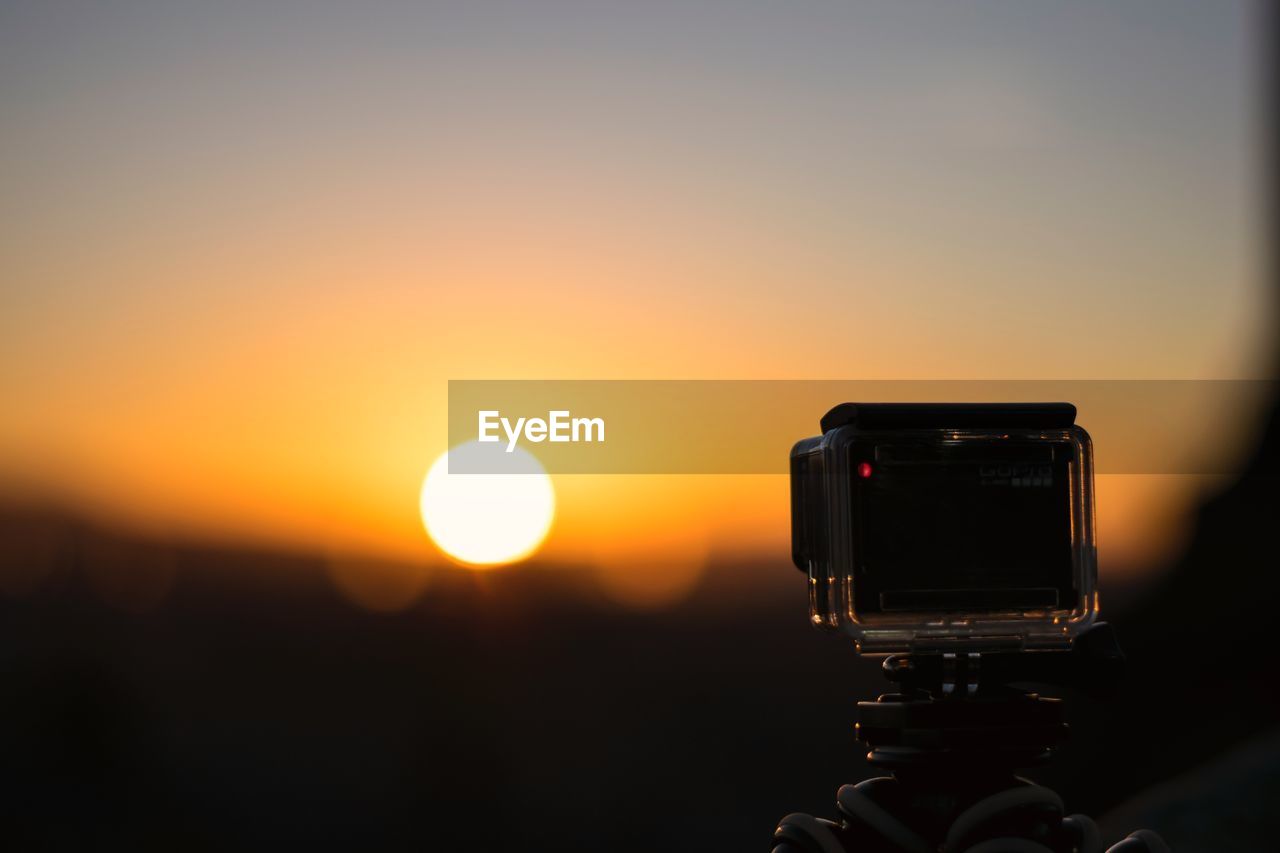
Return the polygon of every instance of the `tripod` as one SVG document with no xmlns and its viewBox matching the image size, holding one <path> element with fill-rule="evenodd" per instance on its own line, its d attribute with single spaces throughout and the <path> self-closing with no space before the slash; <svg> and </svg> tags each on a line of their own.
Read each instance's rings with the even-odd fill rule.
<svg viewBox="0 0 1280 853">
<path fill-rule="evenodd" d="M 1054 791 L 1016 776 L 1017 768 L 1045 761 L 1066 736 L 1063 701 L 1012 688 L 1009 684 L 1031 682 L 1074 686 L 1096 695 L 1111 692 L 1117 685 L 1125 662 L 1109 625 L 1101 622 L 1079 636 L 1069 652 L 906 655 L 890 656 L 884 663 L 885 676 L 901 690 L 858 705 L 857 738 L 869 748 L 868 762 L 892 774 L 841 787 L 837 794 L 838 819 L 829 821 L 798 813 L 785 816 L 775 831 L 773 853 L 1090 853 L 1103 853 L 1102 841 L 1096 824 L 1085 815 L 1064 815 L 1064 803 Z M 1106 853 L 1168 853 L 1168 847 L 1153 833 L 1141 829 L 1110 848 Z"/>
</svg>

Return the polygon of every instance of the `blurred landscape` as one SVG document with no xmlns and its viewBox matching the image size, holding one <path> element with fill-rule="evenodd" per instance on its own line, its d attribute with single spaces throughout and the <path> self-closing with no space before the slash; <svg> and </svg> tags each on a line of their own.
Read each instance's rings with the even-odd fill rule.
<svg viewBox="0 0 1280 853">
<path fill-rule="evenodd" d="M 859 660 L 846 643 L 806 627 L 805 582 L 783 558 L 768 566 L 713 563 L 694 594 L 670 609 L 637 613 L 596 595 L 561 568 L 536 564 L 488 574 L 441 569 L 416 605 L 381 616 L 353 606 L 336 591 L 320 558 L 167 542 L 130 541 L 74 518 L 8 509 L 0 526 L 0 547 L 9 596 L 0 603 L 0 748 L 7 837 L 21 850 L 114 846 L 220 849 L 266 845 L 450 849 L 764 849 L 775 821 L 790 810 L 830 814 L 837 785 L 870 775 L 852 735 L 854 702 L 884 691 L 875 660 Z M 1107 611 L 1131 659 L 1131 675 L 1123 695 L 1109 702 L 1070 695 L 1073 739 L 1053 762 L 1028 774 L 1062 792 L 1069 809 L 1099 814 L 1158 782 L 1195 767 L 1280 721 L 1280 695 L 1268 649 L 1269 606 L 1259 582 L 1273 570 L 1277 431 L 1275 418 L 1242 479 L 1201 508 L 1192 545 L 1166 572 L 1136 588 L 1105 589 L 1123 604 Z M 93 580 L 86 554 L 131 554 L 132 595 L 123 594 L 130 567 L 118 567 L 114 589 Z M 768 570 L 778 580 L 770 594 L 742 595 L 741 574 Z M 160 567 L 172 572 L 161 604 L 136 613 Z"/>
</svg>

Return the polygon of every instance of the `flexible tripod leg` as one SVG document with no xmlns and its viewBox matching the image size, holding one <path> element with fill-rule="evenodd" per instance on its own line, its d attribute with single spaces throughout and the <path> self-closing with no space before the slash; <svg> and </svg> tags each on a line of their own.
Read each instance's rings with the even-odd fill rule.
<svg viewBox="0 0 1280 853">
<path fill-rule="evenodd" d="M 1018 779 L 1011 787 L 986 795 L 952 815 L 937 814 L 937 792 L 903 790 L 908 787 L 892 777 L 881 777 L 842 787 L 837 794 L 838 820 L 826 820 L 798 813 L 785 816 L 775 831 L 773 853 L 982 853 L 1103 853 L 1101 837 L 1095 822 L 1085 815 L 1064 815 L 1061 800 L 1053 790 Z M 1168 853 L 1169 849 L 1156 834 L 1142 829 L 1108 849 L 1105 853 Z"/>
<path fill-rule="evenodd" d="M 1053 791 L 1015 775 L 1015 768 L 1043 761 L 1066 736 L 1062 701 L 1014 690 L 999 690 L 959 699 L 939 699 L 922 692 L 883 695 L 874 702 L 859 702 L 858 738 L 869 747 L 868 761 L 893 773 L 841 788 L 837 795 L 837 819 L 828 821 L 797 813 L 784 818 L 775 832 L 775 853 L 1014 853 L 1104 853 L 1097 825 L 1085 815 L 1066 815 L 1062 799 Z M 1109 853 L 1165 853 L 1168 849 L 1154 833 L 1138 832 L 1113 847 Z"/>
</svg>

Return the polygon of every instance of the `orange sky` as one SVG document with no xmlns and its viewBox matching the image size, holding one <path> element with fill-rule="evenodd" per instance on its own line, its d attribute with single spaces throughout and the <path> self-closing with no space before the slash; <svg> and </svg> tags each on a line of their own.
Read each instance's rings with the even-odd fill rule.
<svg viewBox="0 0 1280 853">
<path fill-rule="evenodd" d="M 445 447 L 445 382 L 451 378 L 1194 378 L 1256 376 L 1271 313 L 1261 285 L 1254 51 L 1245 4 L 1190 4 L 1182 15 L 1145 16 L 1104 7 L 1046 12 L 1054 21 L 970 20 L 940 7 L 928 22 L 894 5 L 786 16 L 766 6 L 565 12 L 476 4 L 477 8 L 377 9 L 355 21 L 339 10 L 140 11 L 8 12 L 0 43 L 2 151 L 0 340 L 0 477 L 19 498 L 39 496 L 155 530 L 273 542 L 331 552 L 436 559 L 417 518 L 417 491 L 428 465 Z M 683 554 L 786 549 L 785 477 L 555 478 L 561 508 L 545 555 L 608 565 L 632 558 L 641 546 Z M 1188 478 L 1104 478 L 1099 487 L 1103 559 L 1142 563 L 1169 547 L 1168 523 L 1192 495 Z M 679 594 L 675 568 L 652 596 Z M 673 530 L 666 546 L 645 537 L 660 526 Z"/>
</svg>

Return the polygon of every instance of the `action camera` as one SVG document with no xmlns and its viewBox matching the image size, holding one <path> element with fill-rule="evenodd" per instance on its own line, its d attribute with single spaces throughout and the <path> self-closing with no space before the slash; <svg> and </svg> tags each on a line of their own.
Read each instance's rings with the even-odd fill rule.
<svg viewBox="0 0 1280 853">
<path fill-rule="evenodd" d="M 862 653 L 1022 651 L 1064 648 L 1093 621 L 1097 609 L 1091 439 L 1075 422 L 1075 406 L 1064 403 L 991 404 L 847 403 L 834 407 L 821 421 L 822 435 L 797 442 L 790 456 L 793 560 L 809 577 L 811 618 L 815 625 L 848 633 Z"/>
</svg>

